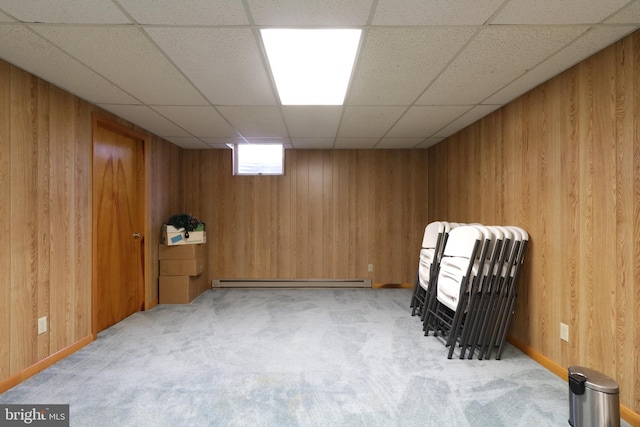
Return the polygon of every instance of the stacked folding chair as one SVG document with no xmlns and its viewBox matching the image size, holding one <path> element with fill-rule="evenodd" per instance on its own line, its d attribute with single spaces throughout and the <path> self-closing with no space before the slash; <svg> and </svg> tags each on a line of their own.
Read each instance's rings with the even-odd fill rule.
<svg viewBox="0 0 640 427">
<path fill-rule="evenodd" d="M 485 275 L 482 285 L 474 295 L 473 305 L 469 308 L 472 313 L 469 320 L 468 334 L 465 338 L 464 345 L 461 350 L 460 358 L 464 358 L 467 350 L 469 350 L 468 358 L 472 358 L 473 354 L 479 347 L 479 343 L 484 339 L 491 316 L 492 309 L 495 299 L 498 295 L 496 291 L 509 251 L 512 238 L 511 233 L 508 229 L 498 226 L 490 227 L 495 235 L 493 249 L 490 255 L 490 260 L 485 271 Z"/>
<path fill-rule="evenodd" d="M 421 313 L 425 335 L 432 331 L 434 336 L 440 337 L 449 348 L 448 358 L 452 358 L 456 347 L 460 348 L 460 358 L 472 358 L 475 353 L 479 359 L 490 358 L 495 350 L 495 359 L 500 359 L 511 320 L 516 297 L 516 283 L 520 266 L 523 264 L 528 235 L 521 227 L 484 226 L 479 224 L 455 224 L 444 239 L 444 247 L 439 263 L 436 256 L 432 256 L 427 280 L 423 280 L 419 272 L 412 298 L 412 314 Z M 426 229 L 423 246 L 427 240 Z M 427 287 L 422 287 L 422 282 L 427 283 Z"/>
<path fill-rule="evenodd" d="M 490 286 L 494 276 L 497 263 L 503 246 L 504 234 L 500 227 L 490 226 L 488 227 L 479 227 L 483 233 L 485 238 L 483 250 L 477 262 L 478 266 L 474 270 L 475 278 L 468 295 L 469 301 L 466 310 L 467 313 L 460 336 L 460 359 L 464 358 L 467 350 L 473 345 L 476 334 L 479 330 L 480 318 L 483 306 L 483 297 Z M 451 347 L 450 355 L 454 349 Z"/>
<path fill-rule="evenodd" d="M 496 359 L 500 359 L 506 338 L 507 331 L 512 317 L 516 296 L 517 296 L 515 287 L 520 267 L 524 261 L 524 254 L 529 237 L 524 229 L 517 227 L 509 227 L 514 235 L 514 252 L 512 260 L 507 269 L 506 276 L 500 294 L 499 302 L 496 308 L 495 322 L 492 326 L 493 331 L 487 346 L 486 358 L 490 357 L 494 348 L 496 351 Z"/>
<path fill-rule="evenodd" d="M 418 314 L 423 318 L 424 312 L 424 308 L 430 298 L 430 292 L 432 288 L 430 285 L 437 270 L 450 227 L 449 223 L 445 222 L 437 221 L 429 224 L 425 228 L 419 259 L 419 264 L 410 307 L 412 310 L 412 316 Z"/>
<path fill-rule="evenodd" d="M 448 346 L 454 344 L 458 328 L 464 314 L 464 307 L 467 292 L 473 281 L 474 275 L 473 270 L 478 267 L 477 260 L 484 237 L 478 227 L 470 225 L 462 225 L 451 230 L 446 243 L 438 272 L 434 291 L 436 296 L 434 303 L 428 307 L 423 324 L 423 328 L 426 336 L 432 329 L 435 336 L 440 336 L 444 338 Z"/>
</svg>

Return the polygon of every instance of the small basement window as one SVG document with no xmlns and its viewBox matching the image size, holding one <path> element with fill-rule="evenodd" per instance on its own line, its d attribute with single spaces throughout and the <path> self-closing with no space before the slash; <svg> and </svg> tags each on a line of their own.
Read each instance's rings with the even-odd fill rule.
<svg viewBox="0 0 640 427">
<path fill-rule="evenodd" d="M 284 146 L 281 144 L 233 144 L 233 175 L 284 175 Z"/>
</svg>

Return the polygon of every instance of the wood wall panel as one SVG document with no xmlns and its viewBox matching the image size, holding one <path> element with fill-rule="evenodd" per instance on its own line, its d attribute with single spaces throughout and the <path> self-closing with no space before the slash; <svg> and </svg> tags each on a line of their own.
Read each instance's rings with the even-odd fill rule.
<svg viewBox="0 0 640 427">
<path fill-rule="evenodd" d="M 135 128 L 130 124 L 20 69 L 0 60 L 0 202 L 0 231 L 4 244 L 0 245 L 0 392 L 33 374 L 58 354 L 73 351 L 91 340 L 91 254 L 92 250 L 91 203 L 92 115 L 97 113 L 110 117 L 124 126 Z M 148 308 L 157 302 L 157 247 L 160 241 L 160 228 L 170 215 L 183 209 L 181 149 L 152 135 L 147 149 L 149 194 L 147 229 L 151 231 L 145 238 L 149 255 L 146 267 L 148 283 Z M 37 335 L 37 318 L 48 316 L 48 332 Z"/>
<path fill-rule="evenodd" d="M 185 210 L 207 224 L 209 252 L 210 278 L 239 279 L 324 279 L 371 278 L 373 283 L 413 283 L 417 266 L 417 256 L 427 220 L 427 154 L 425 150 L 286 150 L 286 174 L 282 176 L 234 177 L 231 173 L 231 150 L 186 150 L 184 155 Z M 374 273 L 368 273 L 368 264 L 374 264 Z"/>
<path fill-rule="evenodd" d="M 0 218 L 10 218 L 11 212 L 11 191 L 7 191 L 11 186 L 11 120 L 9 120 L 11 109 L 11 78 L 11 66 L 0 60 L 0 187 Z M 10 345 L 11 327 L 11 245 L 0 245 L 0 344 L 0 378 L 6 378 L 11 374 L 10 364 Z M 0 235 L 11 242 L 11 225 L 9 221 L 0 221 Z"/>
<path fill-rule="evenodd" d="M 37 248 L 32 236 L 37 232 L 34 216 L 36 205 L 32 195 L 38 192 L 33 178 L 34 164 L 37 159 L 34 154 L 34 132 L 32 119 L 35 115 L 36 81 L 23 73 L 10 73 L 11 87 L 10 95 L 12 102 L 10 113 L 11 129 L 10 133 L 12 166 L 10 170 L 11 180 L 9 205 L 11 209 L 9 219 L 12 230 L 24 230 L 24 232 L 11 232 L 11 250 L 24 255 L 19 257 L 11 256 L 10 280 L 11 322 L 10 346 L 17 349 L 17 357 L 11 358 L 10 371 L 22 370 L 36 361 L 36 334 L 34 334 L 35 303 L 37 299 L 36 279 L 34 265 Z M 13 167 L 13 164 L 32 165 L 28 168 Z"/>
<path fill-rule="evenodd" d="M 640 168 L 640 32 L 636 32 L 519 98 L 498 111 L 429 149 L 429 219 L 519 225 L 531 234 L 527 257 L 520 279 L 518 300 L 510 334 L 560 366 L 583 365 L 603 372 L 620 382 L 621 403 L 637 415 L 640 411 Z M 559 339 L 559 322 L 569 324 L 570 339 L 568 343 Z"/>
<path fill-rule="evenodd" d="M 633 346 L 629 348 L 635 356 L 631 361 L 631 367 L 623 374 L 625 378 L 625 389 L 636 390 L 628 395 L 633 397 L 633 408 L 636 408 L 636 413 L 640 413 L 637 409 L 640 408 L 640 362 L 640 355 L 638 349 L 640 349 L 640 304 L 640 261 L 640 227 L 640 184 L 640 135 L 640 75 L 637 71 L 640 66 L 640 51 L 638 47 L 640 36 L 636 33 L 632 39 L 632 45 L 626 49 L 626 56 L 631 61 L 630 72 L 633 77 L 632 84 L 633 89 L 628 89 L 626 93 L 632 93 L 633 102 L 633 117 L 625 123 L 633 123 L 634 130 L 630 132 L 633 139 L 633 146 L 627 151 L 633 154 L 632 179 L 633 191 L 633 197 L 630 201 L 633 211 L 633 227 L 632 234 L 633 250 L 629 251 L 633 253 L 633 261 L 627 264 L 630 270 L 628 275 L 631 279 L 629 285 L 630 289 L 629 294 L 633 296 L 629 303 L 634 307 L 625 315 L 631 331 L 629 342 L 633 341 Z M 633 386 L 629 385 L 633 381 Z"/>
<path fill-rule="evenodd" d="M 615 280 L 619 285 L 619 292 L 616 292 L 616 348 L 616 356 L 617 371 L 626 376 L 635 372 L 634 361 L 627 357 L 634 349 L 634 318 L 638 316 L 635 311 L 633 290 L 634 240 L 634 206 L 633 180 L 626 179 L 633 176 L 634 156 L 633 144 L 620 144 L 616 144 L 616 225 L 616 246 L 617 260 L 616 267 L 617 275 Z M 633 61 L 633 56 L 628 57 L 633 45 L 631 39 L 627 38 L 620 43 L 616 50 L 616 136 L 617 141 L 634 141 L 634 97 L 626 95 L 634 86 L 634 77 L 639 73 L 627 65 L 629 60 Z M 635 377 L 631 376 L 624 380 L 621 393 L 633 395 Z M 640 395 L 636 398 L 640 400 Z"/>
<path fill-rule="evenodd" d="M 38 192 L 37 203 L 37 223 L 40 228 L 42 224 L 50 224 L 51 218 L 50 213 L 51 199 L 49 179 L 51 169 L 49 162 L 50 155 L 49 144 L 49 122 L 48 118 L 49 110 L 49 93 L 43 81 L 39 81 L 38 100 L 37 110 L 39 117 L 37 121 L 38 127 L 37 150 L 38 156 L 37 161 L 38 179 L 37 188 Z M 41 227 L 37 236 L 38 284 L 37 318 L 47 315 L 50 309 L 50 275 L 51 259 L 50 230 Z M 50 341 L 48 335 L 38 335 L 37 340 L 37 360 L 41 360 L 50 354 Z"/>
<path fill-rule="evenodd" d="M 145 249 L 148 253 L 148 263 L 145 277 L 147 281 L 145 300 L 145 307 L 150 308 L 158 304 L 159 298 L 158 288 L 159 282 L 158 246 L 160 242 L 162 225 L 167 223 L 170 217 L 183 211 L 183 193 L 182 164 L 182 149 L 177 146 L 154 135 L 150 135 L 150 143 L 145 152 L 148 164 L 146 181 L 148 185 L 147 209 L 148 213 L 148 233 L 145 237 Z"/>
</svg>

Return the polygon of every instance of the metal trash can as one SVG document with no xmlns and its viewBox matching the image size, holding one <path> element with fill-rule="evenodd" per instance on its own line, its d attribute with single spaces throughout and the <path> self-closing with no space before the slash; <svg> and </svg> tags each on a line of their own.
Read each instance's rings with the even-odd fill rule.
<svg viewBox="0 0 640 427">
<path fill-rule="evenodd" d="M 573 427 L 620 427 L 619 385 L 615 380 L 599 372 L 580 366 L 570 366 L 568 370 L 570 417 L 569 424 Z"/>
</svg>

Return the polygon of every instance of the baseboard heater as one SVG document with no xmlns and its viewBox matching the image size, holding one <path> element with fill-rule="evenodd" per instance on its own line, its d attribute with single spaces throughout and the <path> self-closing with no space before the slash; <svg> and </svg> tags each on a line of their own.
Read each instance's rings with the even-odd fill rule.
<svg viewBox="0 0 640 427">
<path fill-rule="evenodd" d="M 215 288 L 238 288 L 242 287 L 247 288 L 371 288 L 372 284 L 370 279 L 277 279 L 214 279 L 212 285 Z"/>
</svg>

